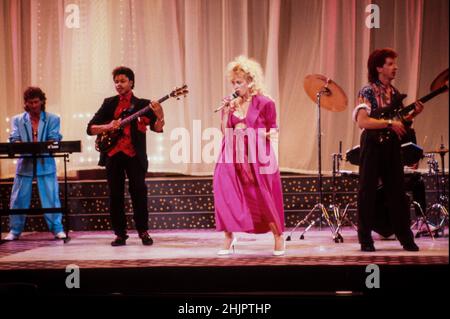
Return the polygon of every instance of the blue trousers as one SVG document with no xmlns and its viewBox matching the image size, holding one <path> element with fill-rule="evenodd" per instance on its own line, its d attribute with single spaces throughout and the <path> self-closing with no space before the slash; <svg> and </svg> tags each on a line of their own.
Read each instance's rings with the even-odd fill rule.
<svg viewBox="0 0 450 319">
<path fill-rule="evenodd" d="M 41 202 L 42 208 L 56 208 L 61 207 L 59 196 L 59 190 L 56 173 L 52 174 L 46 175 L 36 177 L 40 200 Z M 32 191 L 32 185 L 33 177 L 29 176 L 16 175 L 11 194 L 10 205 L 10 209 L 28 209 L 30 206 Z M 44 218 L 48 226 L 50 232 L 56 234 L 59 232 L 63 231 L 62 218 L 62 213 L 49 213 L 44 215 Z M 14 235 L 19 236 L 22 232 L 24 228 L 26 220 L 26 215 L 10 215 L 10 230 Z"/>
</svg>

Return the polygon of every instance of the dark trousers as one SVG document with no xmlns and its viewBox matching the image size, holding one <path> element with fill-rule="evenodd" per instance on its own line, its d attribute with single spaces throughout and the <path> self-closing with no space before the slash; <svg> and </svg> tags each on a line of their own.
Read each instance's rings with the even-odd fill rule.
<svg viewBox="0 0 450 319">
<path fill-rule="evenodd" d="M 147 190 L 145 182 L 145 176 L 146 172 L 138 160 L 137 156 L 129 157 L 123 153 L 119 152 L 113 156 L 107 158 L 106 165 L 107 178 L 109 190 L 109 195 L 110 213 L 113 231 L 118 236 L 122 237 L 126 235 L 127 222 L 126 221 L 124 197 L 125 185 L 125 173 L 128 178 L 129 185 L 128 189 L 131 197 L 133 209 L 133 217 L 137 231 L 142 232 L 148 230 Z"/>
<path fill-rule="evenodd" d="M 413 234 L 410 228 L 410 217 L 409 204 L 405 192 L 403 166 L 401 159 L 400 142 L 395 136 L 391 136 L 389 140 L 379 143 L 377 131 L 371 130 L 365 130 L 361 136 L 361 147 L 359 173 L 360 173 L 358 200 L 358 236 L 360 244 L 369 244 L 374 243 L 370 231 L 375 230 L 377 221 L 377 190 L 380 179 L 384 190 L 383 195 L 388 215 L 389 223 L 392 227 L 394 233 L 402 245 L 407 245 L 414 242 Z"/>
</svg>

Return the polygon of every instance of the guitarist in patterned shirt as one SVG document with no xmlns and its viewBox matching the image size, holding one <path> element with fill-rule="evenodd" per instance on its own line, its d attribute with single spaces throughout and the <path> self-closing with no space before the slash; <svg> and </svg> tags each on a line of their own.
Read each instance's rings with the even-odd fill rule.
<svg viewBox="0 0 450 319">
<path fill-rule="evenodd" d="M 376 191 L 381 182 L 385 190 L 385 202 L 394 233 L 406 251 L 418 251 L 419 247 L 415 244 L 413 234 L 410 228 L 410 216 L 409 205 L 405 194 L 403 166 L 401 159 L 401 140 L 406 133 L 406 129 L 402 121 L 396 120 L 377 119 L 371 116 L 371 112 L 389 105 L 401 94 L 391 83 L 394 79 L 398 68 L 396 63 L 397 53 L 390 48 L 376 50 L 370 54 L 368 61 L 368 73 L 369 83 L 360 90 L 358 95 L 359 103 L 353 113 L 353 118 L 362 131 L 360 143 L 361 147 L 359 173 L 358 210 L 358 237 L 362 251 L 375 251 L 374 245 L 371 233 L 376 223 Z M 410 121 L 423 110 L 422 102 L 416 102 L 414 110 L 403 120 Z M 382 137 L 382 131 L 394 133 L 387 138 Z"/>
</svg>

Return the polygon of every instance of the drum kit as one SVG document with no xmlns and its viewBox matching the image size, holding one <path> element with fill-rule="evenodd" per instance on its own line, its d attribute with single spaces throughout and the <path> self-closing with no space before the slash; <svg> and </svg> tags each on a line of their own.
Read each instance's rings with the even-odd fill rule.
<svg viewBox="0 0 450 319">
<path fill-rule="evenodd" d="M 347 151 L 344 158 L 342 154 L 342 142 L 339 142 L 339 153 L 332 153 L 333 164 L 332 187 L 332 200 L 328 208 L 323 204 L 322 171 L 322 156 L 321 152 L 322 142 L 321 119 L 321 108 L 333 112 L 341 112 L 345 110 L 348 104 L 347 96 L 341 87 L 331 79 L 319 74 L 310 74 L 304 78 L 304 90 L 317 107 L 317 119 L 318 167 L 318 181 L 319 201 L 308 213 L 303 219 L 298 222 L 285 240 L 290 241 L 294 232 L 302 225 L 306 226 L 299 239 L 303 239 L 307 231 L 317 224 L 321 227 L 324 219 L 331 232 L 333 240 L 337 243 L 343 243 L 343 238 L 340 232 L 343 224 L 347 223 L 356 229 L 357 227 L 348 214 L 348 207 L 357 203 L 347 203 L 342 212 L 339 204 L 336 200 L 336 176 L 341 175 L 340 162 L 344 160 L 354 165 L 359 165 L 359 155 L 360 149 L 359 145 Z M 444 233 L 445 226 L 448 225 L 448 200 L 445 189 L 444 155 L 449 152 L 442 143 L 440 148 L 436 150 L 425 151 L 416 144 L 410 142 L 402 145 L 402 157 L 405 165 L 411 165 L 418 162 L 423 158 L 428 158 L 429 174 L 436 177 L 437 202 L 424 212 L 418 203 L 414 202 L 420 209 L 422 213 L 418 218 L 414 225 L 418 230 L 415 237 L 429 234 L 432 238 Z M 448 85 L 449 72 L 447 68 L 437 76 L 431 85 L 430 91 L 434 91 L 444 85 Z M 441 156 L 442 171 L 434 157 L 437 153 Z M 316 219 L 312 213 L 319 211 L 320 217 Z"/>
<path fill-rule="evenodd" d="M 442 141 L 440 148 L 436 150 L 432 150 L 425 152 L 425 157 L 428 158 L 427 162 L 428 168 L 428 175 L 435 177 L 436 201 L 424 212 L 422 209 L 416 202 L 415 205 L 418 206 L 421 213 L 411 227 L 417 229 L 416 238 L 423 236 L 428 235 L 434 240 L 435 237 L 442 236 L 444 235 L 445 227 L 448 222 L 449 215 L 448 212 L 448 205 L 449 203 L 447 194 L 445 188 L 446 181 L 445 180 L 445 168 L 444 163 L 445 155 L 450 151 L 444 145 Z M 441 164 L 442 168 L 440 172 L 438 161 L 434 157 L 438 154 L 441 158 Z"/>
</svg>

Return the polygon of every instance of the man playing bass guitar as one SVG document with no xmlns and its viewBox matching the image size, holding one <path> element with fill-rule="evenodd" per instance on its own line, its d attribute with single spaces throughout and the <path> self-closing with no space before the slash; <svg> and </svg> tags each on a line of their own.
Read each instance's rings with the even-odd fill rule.
<svg viewBox="0 0 450 319">
<path fill-rule="evenodd" d="M 164 124 L 164 114 L 160 103 L 135 97 L 132 91 L 135 83 L 133 71 L 129 68 L 121 66 L 114 69 L 112 73 L 116 91 L 118 95 L 106 98 L 100 108 L 88 124 L 87 131 L 88 135 L 95 135 L 118 132 L 116 140 L 107 148 L 100 148 L 100 166 L 106 166 L 107 177 L 109 192 L 109 202 L 112 227 L 116 237 L 111 243 L 112 247 L 125 245 L 128 238 L 126 227 L 127 226 L 124 201 L 125 175 L 129 178 L 129 191 L 133 207 L 133 217 L 138 234 L 144 245 L 152 245 L 153 241 L 148 232 L 147 187 L 145 183 L 145 177 L 148 166 L 146 150 L 146 130 L 148 124 L 153 132 L 162 132 Z M 149 111 L 127 125 L 121 127 L 121 116 L 139 111 L 147 107 Z"/>
</svg>

